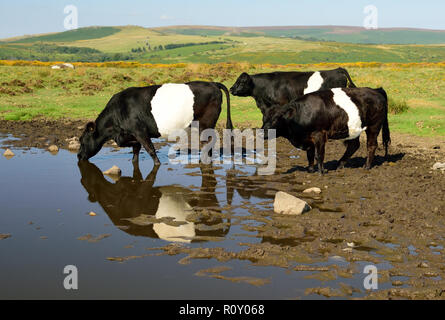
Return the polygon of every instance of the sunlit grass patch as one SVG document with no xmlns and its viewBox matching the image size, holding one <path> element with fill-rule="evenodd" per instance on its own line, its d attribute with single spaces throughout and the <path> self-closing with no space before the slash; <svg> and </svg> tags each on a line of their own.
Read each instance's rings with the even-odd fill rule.
<svg viewBox="0 0 445 320">
<path fill-rule="evenodd" d="M 408 111 L 409 107 L 406 101 L 404 100 L 396 100 L 393 98 L 389 98 L 388 101 L 388 112 L 392 114 L 400 114 Z"/>
<path fill-rule="evenodd" d="M 341 66 L 346 68 L 357 86 L 374 88 L 383 87 L 388 94 L 391 130 L 430 136 L 445 135 L 444 127 L 445 119 L 445 80 L 445 64 L 408 64 L 357 63 L 335 64 L 329 63 L 306 65 L 297 64 L 287 65 L 240 63 L 206 64 L 198 63 L 169 66 L 159 65 L 138 65 L 123 63 L 111 63 L 111 67 L 104 64 L 77 64 L 75 70 L 51 70 L 47 65 L 7 66 L 0 66 L 0 118 L 11 120 L 28 120 L 41 117 L 52 118 L 94 119 L 114 94 L 128 87 L 168 83 L 172 82 L 179 83 L 196 80 L 216 81 L 221 82 L 230 88 L 242 72 L 257 73 L 276 71 L 298 71 L 331 69 Z M 262 116 L 253 98 L 231 96 L 232 118 L 234 125 L 240 127 L 260 127 L 262 122 Z M 226 100 L 224 96 L 220 123 L 226 123 Z"/>
</svg>

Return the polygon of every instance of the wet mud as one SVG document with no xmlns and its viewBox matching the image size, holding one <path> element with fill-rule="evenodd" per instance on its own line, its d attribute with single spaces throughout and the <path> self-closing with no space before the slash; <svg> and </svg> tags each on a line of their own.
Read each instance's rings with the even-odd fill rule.
<svg viewBox="0 0 445 320">
<path fill-rule="evenodd" d="M 436 161 L 445 161 L 444 141 L 422 142 L 394 134 L 389 159 L 383 159 L 383 150 L 379 148 L 372 171 L 363 169 L 366 153 L 364 142 L 345 168 L 336 170 L 337 160 L 343 155 L 345 148 L 340 142 L 328 142 L 326 152 L 326 174 L 308 173 L 305 153 L 292 147 L 286 140 L 277 139 L 277 168 L 274 175 L 265 176 L 249 173 L 245 166 L 233 166 L 226 170 L 210 165 L 188 165 L 188 175 L 201 178 L 201 184 L 184 186 L 179 183 L 183 177 L 178 177 L 178 185 L 155 186 L 159 173 L 155 168 L 144 177 L 138 167 L 133 167 L 133 174 L 121 177 L 116 181 L 108 180 L 94 162 L 79 163 L 80 184 L 88 194 L 88 201 L 99 204 L 114 226 L 130 236 L 165 240 L 164 245 L 148 247 L 134 255 L 104 257 L 111 263 L 127 263 L 131 260 L 165 256 L 176 257 L 179 265 L 189 265 L 197 261 L 211 260 L 216 266 L 199 270 L 194 275 L 198 277 L 216 279 L 262 287 L 274 281 L 270 277 L 236 275 L 229 263 L 242 260 L 252 266 L 281 268 L 291 273 L 305 273 L 304 278 L 316 281 L 320 285 L 304 288 L 307 297 L 390 299 L 445 299 L 445 172 L 431 169 Z M 45 148 L 47 144 L 60 144 L 63 149 L 65 139 L 80 135 L 83 121 L 64 125 L 47 122 L 44 127 L 51 128 L 52 136 L 38 125 L 0 122 L 0 131 L 11 133 L 22 140 L 4 140 L 2 145 Z M 273 213 L 273 200 L 277 191 L 284 191 L 308 202 L 313 209 L 301 216 L 290 216 Z M 347 284 L 347 279 L 358 278 L 363 280 L 363 266 L 368 264 L 379 265 L 379 290 L 368 291 L 358 282 L 353 285 Z M 77 240 L 96 243 L 105 240 L 111 234 L 93 235 L 88 233 Z M 321 188 L 320 194 L 302 192 L 311 187 Z M 1 231 L 0 239 L 8 240 L 11 236 L 6 229 Z M 223 245 L 227 239 L 238 242 L 235 248 Z"/>
</svg>

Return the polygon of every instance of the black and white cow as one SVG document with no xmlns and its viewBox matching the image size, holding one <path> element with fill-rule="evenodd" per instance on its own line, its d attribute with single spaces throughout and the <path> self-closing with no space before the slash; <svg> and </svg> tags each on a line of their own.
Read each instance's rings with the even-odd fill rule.
<svg viewBox="0 0 445 320">
<path fill-rule="evenodd" d="M 339 168 L 343 168 L 347 161 L 358 149 L 360 145 L 360 134 L 365 130 L 367 135 L 367 147 L 368 155 L 365 168 L 370 170 L 378 144 L 377 138 L 381 129 L 383 141 L 385 148 L 385 158 L 388 154 L 388 145 L 390 141 L 390 133 L 388 123 L 388 105 L 386 92 L 381 88 L 377 89 L 365 88 L 335 88 L 335 89 L 320 91 L 306 95 L 284 106 L 277 106 L 275 110 L 269 109 L 266 113 L 263 125 L 266 140 L 268 135 L 267 129 L 276 129 L 276 136 L 286 138 L 296 147 L 307 151 L 310 172 L 314 172 L 314 157 L 317 161 L 320 173 L 324 173 L 323 163 L 325 152 L 325 145 L 328 139 L 343 140 L 347 148 L 345 153 L 339 162 Z"/>
<path fill-rule="evenodd" d="M 349 84 L 350 87 L 355 87 L 347 71 L 341 67 L 333 70 L 310 72 L 277 72 L 252 75 L 245 73 L 241 74 L 230 90 L 233 95 L 244 97 L 250 96 L 254 98 L 258 107 L 264 115 L 267 109 L 274 105 L 284 105 L 306 94 L 322 90 L 340 87 L 345 87 Z"/>
<path fill-rule="evenodd" d="M 225 92 L 227 99 L 227 129 L 233 129 L 230 113 L 230 95 L 223 83 L 196 81 L 183 84 L 168 84 L 143 87 L 132 87 L 114 95 L 94 122 L 89 122 L 80 138 L 81 147 L 78 153 L 78 160 L 87 160 L 97 154 L 105 143 L 113 138 L 120 147 L 133 147 L 133 162 L 138 162 L 139 151 L 143 145 L 158 166 L 160 163 L 150 138 L 167 137 L 173 132 L 179 129 L 187 129 L 193 121 L 199 121 L 200 130 L 214 128 L 221 112 L 222 96 L 221 89 Z"/>
</svg>

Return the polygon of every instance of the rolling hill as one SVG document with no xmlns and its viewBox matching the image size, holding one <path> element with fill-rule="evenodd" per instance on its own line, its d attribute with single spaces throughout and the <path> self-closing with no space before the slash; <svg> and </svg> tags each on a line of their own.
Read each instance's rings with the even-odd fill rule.
<svg viewBox="0 0 445 320">
<path fill-rule="evenodd" d="M 176 33 L 187 35 L 216 36 L 228 35 L 249 36 L 258 36 L 277 37 L 296 38 L 304 40 L 321 41 L 330 41 L 363 44 L 445 44 L 445 30 L 436 30 L 405 28 L 384 28 L 376 30 L 367 30 L 361 27 L 341 26 L 314 26 L 262 27 L 214 27 L 192 26 L 173 26 L 164 28 L 157 28 L 157 30 L 165 30 Z"/>
<path fill-rule="evenodd" d="M 181 62 L 204 63 L 213 63 L 231 61 L 244 61 L 255 63 L 287 64 L 292 63 L 347 62 L 434 62 L 445 61 L 445 30 L 391 29 L 367 30 L 356 27 L 326 26 L 310 27 L 242 27 L 179 26 L 156 28 L 146 28 L 135 26 L 122 26 L 120 27 L 88 27 L 64 32 L 0 40 L 0 59 L 12 59 L 54 61 L 76 61 L 95 62 L 124 60 L 157 63 L 176 63 Z"/>
</svg>

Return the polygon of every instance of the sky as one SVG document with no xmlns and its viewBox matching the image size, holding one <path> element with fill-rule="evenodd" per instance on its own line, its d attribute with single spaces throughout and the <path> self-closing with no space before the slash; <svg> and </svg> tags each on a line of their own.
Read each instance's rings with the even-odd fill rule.
<svg viewBox="0 0 445 320">
<path fill-rule="evenodd" d="M 76 6 L 78 13 L 78 27 L 101 26 L 137 25 L 145 27 L 152 27 L 174 25 L 256 26 L 325 25 L 363 26 L 366 15 L 363 8 L 373 4 L 378 10 L 378 28 L 397 27 L 405 27 L 435 29 L 445 29 L 445 0 L 334 0 L 217 0 L 126 0 L 16 0 L 12 1 L 0 0 L 0 38 L 32 34 L 65 31 L 64 22 L 66 15 L 63 9 L 68 5 Z"/>
</svg>

